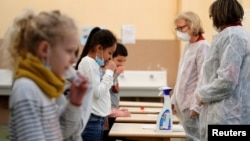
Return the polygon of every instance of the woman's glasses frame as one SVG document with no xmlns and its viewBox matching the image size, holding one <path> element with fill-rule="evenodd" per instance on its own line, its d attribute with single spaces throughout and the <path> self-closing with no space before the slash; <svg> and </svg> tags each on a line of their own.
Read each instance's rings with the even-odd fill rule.
<svg viewBox="0 0 250 141">
<path fill-rule="evenodd" d="M 180 31 L 182 31 L 184 27 L 185 28 L 187 25 L 188 27 L 187 23 L 186 25 L 176 27 L 175 30 Z"/>
</svg>

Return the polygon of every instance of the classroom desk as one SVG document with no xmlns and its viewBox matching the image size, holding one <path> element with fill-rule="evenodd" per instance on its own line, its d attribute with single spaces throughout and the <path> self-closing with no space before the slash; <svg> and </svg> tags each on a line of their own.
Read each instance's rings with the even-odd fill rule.
<svg viewBox="0 0 250 141">
<path fill-rule="evenodd" d="M 130 101 L 120 101 L 119 104 L 120 107 L 143 107 L 141 106 L 145 107 L 149 107 L 162 108 L 163 107 L 163 103 L 157 102 L 144 102 Z"/>
<path fill-rule="evenodd" d="M 109 133 L 109 136 L 112 137 L 122 137 L 135 140 L 142 141 L 170 141 L 170 138 L 185 138 L 186 136 L 185 132 L 182 130 L 177 131 L 173 130 L 172 132 L 168 132 L 160 133 L 154 131 L 156 130 L 152 127 L 155 127 L 155 124 L 136 123 L 114 123 Z M 173 128 L 178 126 L 178 129 L 183 126 L 179 125 L 174 125 Z"/>
<path fill-rule="evenodd" d="M 140 107 L 120 107 L 120 109 L 128 109 L 128 111 L 132 114 L 159 114 L 162 109 L 163 108 L 152 108 L 144 107 L 143 109 Z"/>
<path fill-rule="evenodd" d="M 131 114 L 131 117 L 117 117 L 115 122 L 131 123 L 156 123 L 158 116 L 158 114 Z M 173 121 L 174 124 L 178 124 L 179 123 L 179 119 L 175 116 L 177 115 L 173 115 L 172 117 Z"/>
</svg>

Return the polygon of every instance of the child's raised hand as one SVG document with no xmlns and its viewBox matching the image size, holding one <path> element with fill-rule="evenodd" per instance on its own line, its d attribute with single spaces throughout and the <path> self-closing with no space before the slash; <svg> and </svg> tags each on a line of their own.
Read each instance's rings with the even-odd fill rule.
<svg viewBox="0 0 250 141">
<path fill-rule="evenodd" d="M 82 103 L 83 99 L 89 88 L 89 85 L 87 77 L 84 76 L 78 72 L 77 74 L 78 78 L 77 82 L 76 80 L 72 80 L 71 83 L 69 98 L 69 100 L 72 104 L 76 106 L 80 106 Z"/>
<path fill-rule="evenodd" d="M 115 71 L 115 70 L 117 67 L 114 61 L 113 60 L 109 60 L 109 61 L 105 66 L 106 69 L 109 69 Z"/>
<path fill-rule="evenodd" d="M 116 71 L 117 74 L 121 74 L 125 69 L 125 66 L 121 65 L 119 66 L 117 66 Z"/>
</svg>

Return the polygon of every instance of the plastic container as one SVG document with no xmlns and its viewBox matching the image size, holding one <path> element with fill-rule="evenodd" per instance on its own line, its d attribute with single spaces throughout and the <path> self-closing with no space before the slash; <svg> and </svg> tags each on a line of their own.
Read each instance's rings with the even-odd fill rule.
<svg viewBox="0 0 250 141">
<path fill-rule="evenodd" d="M 163 95 L 164 97 L 164 104 L 163 108 L 159 114 L 158 117 L 156 125 L 156 132 L 168 132 L 172 131 L 173 125 L 172 117 L 172 113 L 170 97 L 170 93 L 172 89 L 173 88 L 167 87 L 161 87 L 159 88 L 160 92 L 159 95 Z"/>
<path fill-rule="evenodd" d="M 65 76 L 66 77 L 70 80 L 73 80 L 76 84 L 78 87 L 82 81 L 82 79 L 78 77 L 77 72 L 73 67 L 70 67 L 66 73 Z"/>
</svg>

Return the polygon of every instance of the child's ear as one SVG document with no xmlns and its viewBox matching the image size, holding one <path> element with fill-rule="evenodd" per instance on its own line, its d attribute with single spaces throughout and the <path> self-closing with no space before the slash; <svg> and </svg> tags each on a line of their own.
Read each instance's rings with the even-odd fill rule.
<svg viewBox="0 0 250 141">
<path fill-rule="evenodd" d="M 103 47 L 101 45 L 97 45 L 97 50 L 101 51 L 102 49 L 103 51 Z"/>
<path fill-rule="evenodd" d="M 47 41 L 43 41 L 39 43 L 37 53 L 38 53 L 38 57 L 39 56 L 42 58 L 46 58 L 48 54 L 48 50 L 49 44 Z"/>
</svg>

